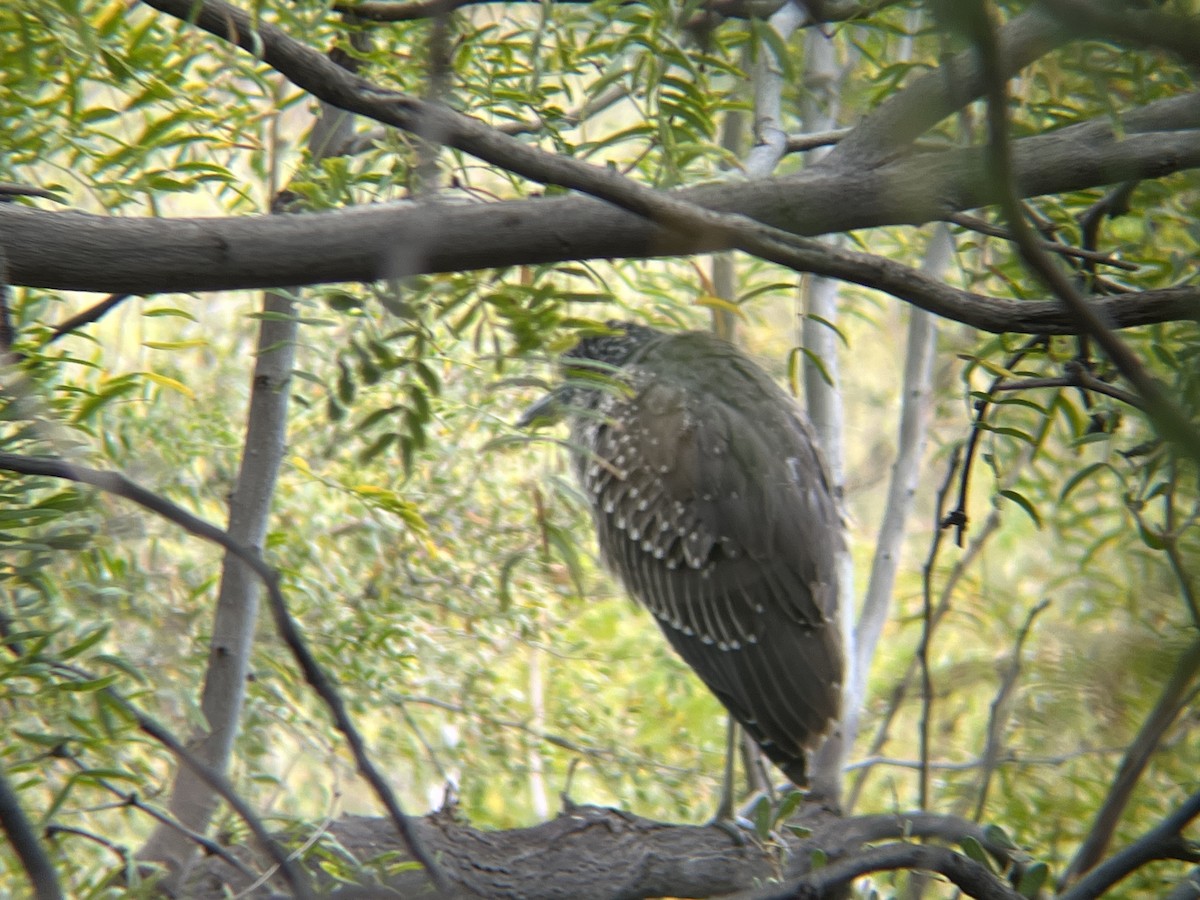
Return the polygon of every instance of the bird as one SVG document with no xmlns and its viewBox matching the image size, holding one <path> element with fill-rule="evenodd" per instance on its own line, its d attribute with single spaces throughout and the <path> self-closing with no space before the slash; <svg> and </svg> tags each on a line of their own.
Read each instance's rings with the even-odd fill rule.
<svg viewBox="0 0 1200 900">
<path fill-rule="evenodd" d="M 670 332 L 637 323 L 613 320 L 585 336 L 560 358 L 561 382 L 525 412 L 519 426 L 569 421 L 572 465 L 589 502 L 602 559 L 633 597 L 653 615 L 669 643 L 776 766 L 799 788 L 807 785 L 807 754 L 839 720 L 844 666 L 835 559 L 842 546 L 841 512 L 815 433 L 798 404 L 761 367 L 727 341 L 703 331 Z"/>
</svg>

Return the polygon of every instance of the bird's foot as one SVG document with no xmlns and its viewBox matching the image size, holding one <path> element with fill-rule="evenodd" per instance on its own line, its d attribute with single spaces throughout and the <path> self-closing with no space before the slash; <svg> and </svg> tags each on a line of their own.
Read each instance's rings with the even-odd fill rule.
<svg viewBox="0 0 1200 900">
<path fill-rule="evenodd" d="M 754 823 L 746 818 L 729 814 L 722 815 L 718 810 L 718 814 L 709 821 L 708 826 L 716 828 L 728 835 L 736 846 L 743 847 L 756 842 L 758 837 Z"/>
</svg>

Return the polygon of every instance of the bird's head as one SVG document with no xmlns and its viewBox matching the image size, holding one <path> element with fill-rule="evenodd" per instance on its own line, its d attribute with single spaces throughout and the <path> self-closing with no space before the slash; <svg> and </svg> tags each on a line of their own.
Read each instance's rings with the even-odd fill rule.
<svg viewBox="0 0 1200 900">
<path fill-rule="evenodd" d="M 586 332 L 578 343 L 560 358 L 561 383 L 527 409 L 517 422 L 517 427 L 524 428 L 539 424 L 552 424 L 573 413 L 591 409 L 602 391 L 620 390 L 619 371 L 640 354 L 641 350 L 664 335 L 654 328 L 619 320 L 609 320 L 601 328 Z"/>
</svg>

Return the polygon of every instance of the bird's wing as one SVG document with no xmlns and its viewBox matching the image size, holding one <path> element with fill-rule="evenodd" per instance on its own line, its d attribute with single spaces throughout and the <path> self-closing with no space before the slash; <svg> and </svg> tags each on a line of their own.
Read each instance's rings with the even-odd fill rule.
<svg viewBox="0 0 1200 900">
<path fill-rule="evenodd" d="M 793 402 L 760 371 L 724 360 L 709 375 L 729 379 L 713 391 L 688 387 L 695 379 L 667 379 L 632 366 L 628 373 L 632 390 L 604 395 L 586 443 L 595 453 L 580 463 L 584 484 L 593 498 L 602 552 L 633 594 L 653 612 L 673 646 L 776 761 L 785 765 L 821 734 L 839 714 L 842 656 L 836 618 L 834 558 L 840 543 L 840 520 L 811 431 Z"/>
</svg>

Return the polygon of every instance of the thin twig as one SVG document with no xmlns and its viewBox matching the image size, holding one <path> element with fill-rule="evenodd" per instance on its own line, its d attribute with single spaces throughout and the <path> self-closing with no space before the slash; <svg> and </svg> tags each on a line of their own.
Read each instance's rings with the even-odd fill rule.
<svg viewBox="0 0 1200 900">
<path fill-rule="evenodd" d="M 1182 523 L 1178 521 L 1175 507 L 1176 493 L 1179 478 L 1178 461 L 1172 457 L 1168 462 L 1170 476 L 1167 482 L 1167 489 L 1163 493 L 1163 525 L 1161 539 L 1170 564 L 1177 581 L 1185 604 L 1191 616 L 1193 626 L 1200 629 L 1200 606 L 1193 583 L 1193 577 L 1183 559 L 1179 545 L 1179 539 L 1193 523 L 1191 517 Z"/>
<path fill-rule="evenodd" d="M 1141 268 L 1136 264 L 1114 258 L 1110 255 L 1087 249 L 1073 247 L 1065 244 L 1051 241 L 1042 241 L 1041 245 L 1044 250 L 1064 256 L 1084 260 L 1094 264 L 1100 264 L 1132 272 Z M 1013 237 L 1008 230 L 992 224 L 981 218 L 964 213 L 951 213 L 945 220 L 974 232 L 1011 241 Z"/>
<path fill-rule="evenodd" d="M 316 898 L 303 874 L 293 865 L 289 857 L 270 834 L 261 820 L 239 796 L 231 782 L 221 773 L 208 766 L 185 746 L 163 725 L 143 712 L 110 685 L 102 689 L 103 695 L 134 721 L 139 729 L 165 747 L 223 798 L 246 824 L 280 871 L 291 890 L 299 897 L 308 900 Z M 81 668 L 57 662 L 54 668 L 82 681 L 95 681 L 94 675 Z M 21 471 L 1 463 L 0 468 L 7 468 L 11 471 Z M 8 458 L 11 454 L 0 454 Z"/>
<path fill-rule="evenodd" d="M 786 153 L 806 152 L 815 149 L 836 144 L 854 130 L 848 127 L 842 127 L 816 132 L 787 136 L 785 148 Z"/>
<path fill-rule="evenodd" d="M 7 198 L 24 196 L 52 200 L 58 202 L 64 202 L 61 196 L 47 189 L 10 182 L 0 182 L 0 198 L 4 198 L 7 203 Z"/>
<path fill-rule="evenodd" d="M 969 521 L 967 510 L 970 476 L 977 446 L 983 431 L 982 427 L 991 402 L 989 398 L 1004 381 L 1005 375 L 997 375 L 983 397 L 977 400 L 975 406 L 975 417 L 967 444 L 964 464 L 960 475 L 958 497 L 956 507 L 941 521 L 939 528 L 954 526 L 956 546 L 961 547 Z M 1003 369 L 1010 371 L 1030 352 L 1038 346 L 1044 343 L 1044 338 L 1035 337 L 1028 340 L 1003 363 Z"/>
<path fill-rule="evenodd" d="M 1060 377 L 1032 378 L 994 384 L 991 389 L 994 393 L 1032 389 L 1075 387 L 1112 397 L 1134 408 L 1144 410 L 1145 405 L 1142 399 L 1136 395 L 1109 384 L 1097 378 L 1082 365 L 1067 366 L 1066 374 Z"/>
<path fill-rule="evenodd" d="M 979 792 L 973 817 L 978 822 L 982 818 L 992 777 L 1000 761 L 1004 727 L 1007 719 L 1006 704 L 1014 689 L 1020 674 L 1022 650 L 1036 617 L 1050 605 L 1050 600 L 1043 600 L 1031 609 L 1015 641 L 1008 665 L 989 710 L 984 751 L 982 755 L 982 769 Z"/>
<path fill-rule="evenodd" d="M 1104 197 L 1094 203 L 1077 218 L 1082 237 L 1083 249 L 1094 252 L 1098 245 L 1099 229 L 1104 220 L 1127 214 L 1130 210 L 1129 201 L 1139 181 L 1127 181 L 1106 193 Z M 1092 262 L 1086 262 L 1084 268 L 1088 281 L 1089 290 L 1095 291 L 1098 280 Z"/>
<path fill-rule="evenodd" d="M 466 705 L 428 696 L 395 694 L 389 693 L 386 697 L 402 707 L 410 703 L 429 706 L 470 717 L 497 727 L 516 730 L 556 747 L 578 755 L 596 759 L 607 758 L 626 765 L 631 764 L 654 770 L 678 775 L 695 776 L 698 771 L 693 767 L 675 766 L 617 749 L 596 747 L 570 740 L 564 737 L 535 728 L 522 721 L 499 717 Z"/>
<path fill-rule="evenodd" d="M 1125 748 L 1115 747 L 1113 748 L 1083 748 L 1074 752 L 1052 756 L 1022 756 L 1012 751 L 994 760 L 998 765 L 1059 767 L 1087 756 L 1098 755 L 1114 755 L 1123 753 Z M 906 759 L 882 756 L 870 756 L 847 765 L 847 770 L 863 770 L 878 766 L 883 766 L 914 770 L 919 770 L 922 765 L 920 759 Z M 932 770 L 941 771 L 960 772 L 976 770 L 988 764 L 986 759 L 979 757 L 974 759 L 959 762 L 941 761 L 930 761 L 929 766 Z"/>
<path fill-rule="evenodd" d="M 923 581 L 922 632 L 917 655 L 921 674 L 922 692 L 922 705 L 919 732 L 919 756 L 921 760 L 918 793 L 918 806 L 923 810 L 927 809 L 929 786 L 929 741 L 932 714 L 933 688 L 928 655 L 932 634 L 935 624 L 932 597 L 933 570 L 940 549 L 943 532 L 943 516 L 945 503 L 961 458 L 962 448 L 960 444 L 955 448 L 950 460 L 945 478 L 936 495 L 934 518 L 934 532 L 929 553 L 923 568 Z"/>
<path fill-rule="evenodd" d="M 127 299 L 134 295 L 125 293 L 111 294 L 104 300 L 73 316 L 55 328 L 45 342 L 47 345 L 77 330 L 83 326 L 96 321 Z"/>
<path fill-rule="evenodd" d="M 258 876 L 238 858 L 216 842 L 188 828 L 168 814 L 144 802 L 136 793 L 123 791 L 106 779 L 93 777 L 94 782 L 121 800 L 121 805 L 139 810 L 164 825 L 184 835 L 204 850 L 207 854 L 218 857 L 251 880 Z M 82 761 L 73 753 L 64 754 L 81 772 L 87 770 Z"/>
</svg>

